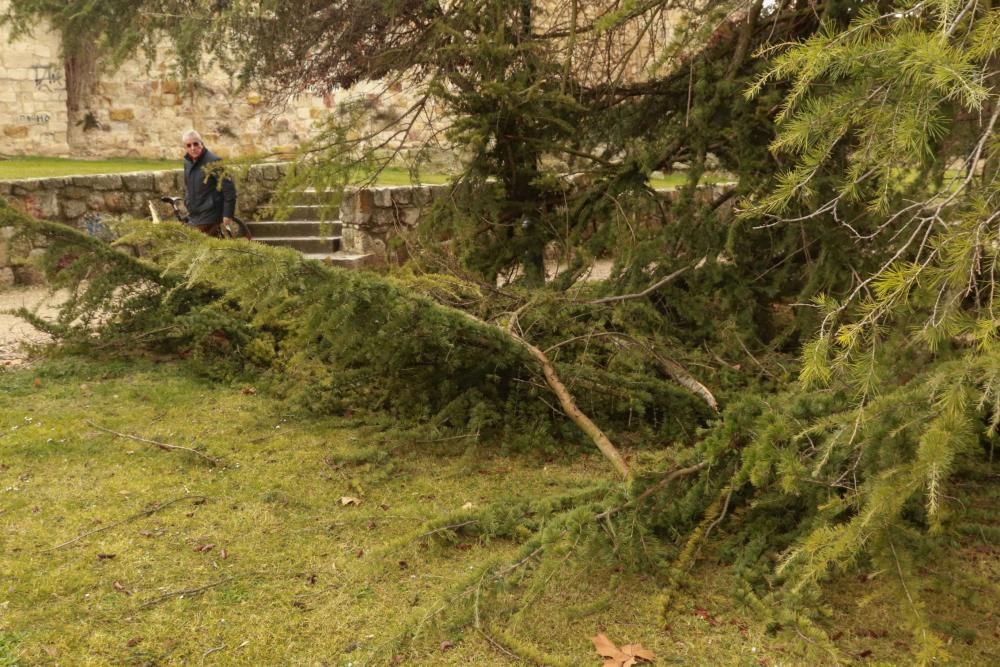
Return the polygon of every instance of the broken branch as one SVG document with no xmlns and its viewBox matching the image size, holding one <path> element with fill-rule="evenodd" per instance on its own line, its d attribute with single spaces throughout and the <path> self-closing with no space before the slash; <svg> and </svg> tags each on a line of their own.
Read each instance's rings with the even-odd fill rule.
<svg viewBox="0 0 1000 667">
<path fill-rule="evenodd" d="M 200 452 L 192 448 L 169 444 L 129 434 L 118 432 L 101 426 L 87 419 L 86 423 L 92 427 L 102 431 L 122 438 L 129 439 L 151 445 L 166 450 L 179 450 L 188 452 L 204 459 L 216 466 L 221 466 L 221 461 Z"/>
<path fill-rule="evenodd" d="M 106 526 L 86 532 L 70 540 L 50 548 L 42 550 L 41 553 L 45 553 L 57 550 L 70 545 L 92 535 L 112 529 L 116 527 L 143 517 L 149 516 L 158 511 L 176 503 L 186 500 L 205 501 L 207 497 L 198 495 L 188 495 L 155 505 L 148 509 Z"/>
</svg>

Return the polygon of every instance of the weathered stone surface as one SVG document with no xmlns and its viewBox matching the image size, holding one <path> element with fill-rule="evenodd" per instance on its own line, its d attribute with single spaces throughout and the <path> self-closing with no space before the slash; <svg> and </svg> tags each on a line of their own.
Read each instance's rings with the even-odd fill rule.
<svg viewBox="0 0 1000 667">
<path fill-rule="evenodd" d="M 4 267 L 10 265 L 10 245 L 8 240 L 4 238 L 0 238 L 0 267 Z"/>
<path fill-rule="evenodd" d="M 17 195 L 21 195 L 36 191 L 44 187 L 43 179 L 24 179 L 14 182 L 12 189 L 12 194 Z"/>
<path fill-rule="evenodd" d="M 133 110 L 128 108 L 122 109 L 111 109 L 109 112 L 109 117 L 111 121 L 120 122 L 127 122 L 132 120 L 135 118 L 135 114 Z"/>
<path fill-rule="evenodd" d="M 372 190 L 374 205 L 380 208 L 392 207 L 392 188 L 384 187 Z"/>
<path fill-rule="evenodd" d="M 76 219 L 87 212 L 88 208 L 86 203 L 77 199 L 67 199 L 62 202 L 62 214 L 64 219 Z"/>
<path fill-rule="evenodd" d="M 122 187 L 129 192 L 153 191 L 155 188 L 155 180 L 152 172 L 143 172 L 139 173 L 124 174 L 121 176 L 122 182 Z"/>
<path fill-rule="evenodd" d="M 376 208 L 370 219 L 368 226 L 376 228 L 391 228 L 396 224 L 397 220 L 395 212 L 392 208 Z"/>
<path fill-rule="evenodd" d="M 0 266 L 0 289 L 10 288 L 14 286 L 16 281 L 15 275 L 13 269 L 10 267 L 4 266 Z"/>
<path fill-rule="evenodd" d="M 26 264 L 23 265 L 11 267 L 15 284 L 28 286 L 37 285 L 41 285 L 45 283 L 44 273 L 34 265 Z"/>
<path fill-rule="evenodd" d="M 59 205 L 57 193 L 53 191 L 42 190 L 26 197 L 22 201 L 27 211 L 33 216 L 39 218 L 51 219 L 59 216 Z"/>
<path fill-rule="evenodd" d="M 106 192 L 103 196 L 103 210 L 115 213 L 123 213 L 129 211 L 129 202 L 127 193 L 119 192 Z"/>
<path fill-rule="evenodd" d="M 411 227 L 416 225 L 423 215 L 423 211 L 421 209 L 409 207 L 399 210 L 399 221 L 403 224 Z"/>
<path fill-rule="evenodd" d="M 181 187 L 180 188 L 183 175 L 182 171 L 177 172 L 163 171 L 161 172 L 154 172 L 154 176 L 156 192 L 163 194 L 169 194 L 173 196 L 182 196 Z"/>
<path fill-rule="evenodd" d="M 392 200 L 392 204 L 402 206 L 410 204 L 413 199 L 413 187 L 397 187 L 392 189 L 391 194 Z"/>
<path fill-rule="evenodd" d="M 29 127 L 22 125 L 5 125 L 3 129 L 3 133 L 5 137 L 13 139 L 23 139 L 28 137 L 29 131 Z"/>
</svg>

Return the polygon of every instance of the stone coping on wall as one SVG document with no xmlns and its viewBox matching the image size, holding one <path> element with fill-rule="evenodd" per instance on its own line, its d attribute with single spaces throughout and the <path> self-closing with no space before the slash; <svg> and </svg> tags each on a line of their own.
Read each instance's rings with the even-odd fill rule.
<svg viewBox="0 0 1000 667">
<path fill-rule="evenodd" d="M 354 188 L 346 190 L 342 199 L 339 212 L 342 229 L 341 247 L 344 252 L 356 255 L 370 255 L 374 263 L 392 263 L 400 261 L 399 250 L 393 248 L 392 240 L 399 237 L 417 224 L 437 199 L 449 195 L 452 185 L 417 185 L 413 186 L 389 186 Z M 700 185 L 695 192 L 695 197 L 701 202 L 713 202 L 735 188 L 735 182 Z M 681 189 L 675 187 L 656 189 L 658 197 L 665 202 L 675 201 L 681 194 Z"/>
<path fill-rule="evenodd" d="M 36 217 L 79 226 L 84 216 L 93 212 L 142 218 L 150 216 L 149 201 L 157 202 L 162 195 L 183 196 L 183 169 L 168 170 L 9 180 L 0 181 L 0 196 L 8 199 Z M 243 215 L 248 216 L 265 202 L 286 170 L 286 163 L 267 163 L 252 166 L 240 183 L 239 207 Z"/>
</svg>

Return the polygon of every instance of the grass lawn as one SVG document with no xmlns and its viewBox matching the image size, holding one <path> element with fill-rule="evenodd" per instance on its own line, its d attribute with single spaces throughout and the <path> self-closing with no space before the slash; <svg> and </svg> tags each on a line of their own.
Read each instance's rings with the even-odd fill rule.
<svg viewBox="0 0 1000 667">
<path fill-rule="evenodd" d="M 618 644 L 639 643 L 657 653 L 657 664 L 774 666 L 831 663 L 833 659 L 788 629 L 775 630 L 733 600 L 727 571 L 706 553 L 666 626 L 660 619 L 657 580 L 571 551 L 534 592 L 533 602 L 499 629 L 491 625 L 495 607 L 480 609 L 481 631 L 472 627 L 478 587 L 467 585 L 485 563 L 514 559 L 520 545 L 504 540 L 482 541 L 456 534 L 428 535 L 423 521 L 472 506 L 571 491 L 610 475 L 604 460 L 588 454 L 547 458 L 497 455 L 489 446 L 468 450 L 454 441 L 392 444 L 375 431 L 335 420 L 302 417 L 246 385 L 215 385 L 191 373 L 182 363 L 96 362 L 64 357 L 18 370 L 0 371 L 0 665 L 475 665 L 521 665 L 502 648 L 515 642 L 550 655 L 551 665 L 601 665 L 589 638 L 601 631 Z M 825 624 L 843 658 L 869 664 L 910 664 L 912 640 L 895 606 L 879 595 L 893 580 L 888 574 L 873 581 L 844 580 Z M 996 588 L 971 590 L 964 577 L 966 569 L 988 567 L 980 561 L 956 564 L 929 581 L 924 600 L 946 606 L 955 664 L 988 664 L 997 647 Z M 518 575 L 535 565 L 529 558 L 512 571 L 494 603 L 501 608 L 526 594 Z M 219 460 L 215 464 L 188 450 L 160 448 L 149 441 L 190 448 Z M 398 643 L 401 632 L 417 627 L 421 632 L 412 643 Z"/>
<path fill-rule="evenodd" d="M 47 157 L 11 157 L 0 160 L 0 180 L 58 177 L 66 176 L 174 169 L 180 168 L 180 160 L 119 159 L 113 160 L 82 160 Z"/>
<path fill-rule="evenodd" d="M 181 160 L 156 160 L 134 159 L 100 160 L 83 160 L 43 157 L 12 157 L 0 160 L 0 180 L 57 177 L 77 175 L 177 169 L 181 167 Z M 411 185 L 411 174 L 407 169 L 391 167 L 382 171 L 376 181 L 377 185 Z M 686 176 L 682 173 L 673 173 L 650 179 L 651 186 L 655 188 L 666 188 L 675 187 L 686 182 Z M 449 176 L 440 173 L 420 172 L 420 182 L 428 184 L 439 184 L 447 182 Z M 722 174 L 707 173 L 703 177 L 703 183 L 713 183 L 724 182 L 732 179 Z"/>
</svg>

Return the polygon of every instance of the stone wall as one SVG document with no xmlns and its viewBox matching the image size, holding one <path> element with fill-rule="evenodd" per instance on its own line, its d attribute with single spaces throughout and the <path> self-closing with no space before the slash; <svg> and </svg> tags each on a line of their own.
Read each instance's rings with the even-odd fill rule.
<svg viewBox="0 0 1000 667">
<path fill-rule="evenodd" d="M 400 255 L 401 251 L 393 241 L 415 226 L 437 198 L 447 196 L 450 186 L 446 185 L 428 186 L 401 186 L 352 189 L 345 192 L 339 211 L 342 228 L 341 248 L 345 252 L 356 255 L 369 255 L 372 263 L 395 263 L 405 258 Z M 730 182 L 699 187 L 695 195 L 699 202 L 712 202 L 734 187 Z M 675 202 L 681 192 L 674 188 L 656 190 L 663 203 Z M 728 201 L 727 208 L 733 205 Z"/>
<path fill-rule="evenodd" d="M 345 193 L 340 205 L 339 214 L 342 225 L 341 249 L 350 254 L 369 255 L 381 262 L 397 259 L 391 241 L 404 230 L 414 227 L 436 198 L 446 195 L 450 188 L 447 184 L 430 186 L 401 186 L 352 189 Z"/>
<path fill-rule="evenodd" d="M 153 201 L 160 215 L 165 219 L 172 217 L 169 205 L 158 202 L 161 195 L 184 196 L 183 169 L 165 171 L 77 176 L 54 178 L 0 181 L 0 195 L 36 217 L 81 227 L 85 216 L 92 212 L 141 218 L 150 218 L 149 202 Z M 254 165 L 238 184 L 238 215 L 250 219 L 267 200 L 285 171 L 285 165 L 280 163 Z"/>
<path fill-rule="evenodd" d="M 164 171 L 0 181 L 0 196 L 36 217 L 68 224 L 95 234 L 99 228 L 91 222 L 90 214 L 97 213 L 142 218 L 150 218 L 149 204 L 151 200 L 163 220 L 173 219 L 170 206 L 159 201 L 161 195 L 183 196 L 183 170 Z M 41 277 L 32 260 L 41 250 L 13 242 L 14 227 L 0 227 L 0 289 L 13 285 L 36 284 Z M 238 184 L 238 214 L 249 220 L 267 203 L 285 169 L 285 164 L 256 164 Z"/>
<path fill-rule="evenodd" d="M 30 40 L 11 44 L 9 40 L 9 30 L 0 27 L 0 138 L 3 142 L 1 152 L 7 154 L 30 153 L 48 155 L 68 155 L 70 151 L 68 143 L 68 116 L 63 64 L 59 54 L 59 37 L 39 26 Z M 0 9 L 6 8 L 7 0 L 0 0 Z"/>
<path fill-rule="evenodd" d="M 31 34 L 11 43 L 9 29 L 0 28 L 0 137 L 4 142 L 0 153 L 11 155 L 35 155 L 89 158 L 181 158 L 180 137 L 186 129 L 197 128 L 213 151 L 223 157 L 262 155 L 288 155 L 315 133 L 314 123 L 343 102 L 361 99 L 372 112 L 372 117 L 396 113 L 410 104 L 403 89 L 388 90 L 378 83 L 360 84 L 350 91 L 336 90 L 322 96 L 300 95 L 283 107 L 268 105 L 259 92 L 238 89 L 233 79 L 217 67 L 210 68 L 196 81 L 181 82 L 172 64 L 170 48 L 163 46 L 152 64 L 140 57 L 125 63 L 114 72 L 99 72 L 96 81 L 81 97 L 78 109 L 68 109 L 66 70 L 57 34 L 40 25 Z M 9 0 L 0 0 L 0 11 L 6 8 Z"/>
</svg>

